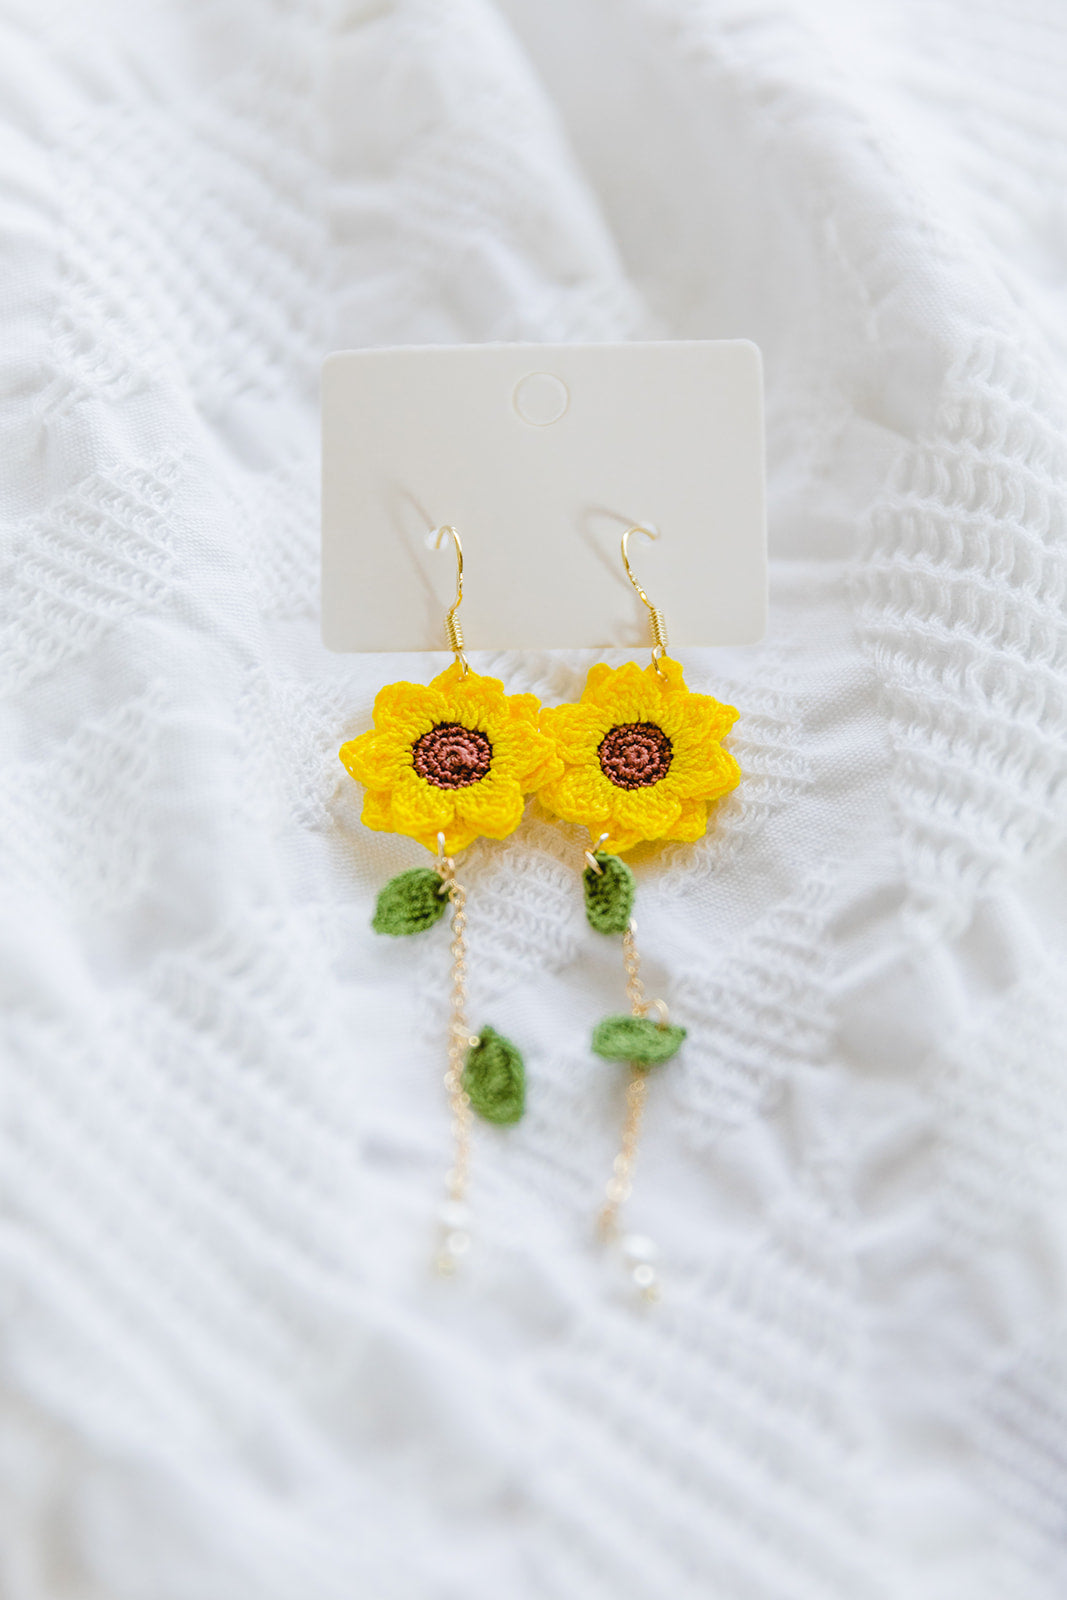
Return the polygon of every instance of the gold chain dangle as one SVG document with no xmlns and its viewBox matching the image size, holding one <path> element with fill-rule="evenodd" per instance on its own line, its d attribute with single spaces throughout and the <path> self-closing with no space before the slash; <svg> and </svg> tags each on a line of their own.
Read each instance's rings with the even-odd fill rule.
<svg viewBox="0 0 1067 1600">
<path fill-rule="evenodd" d="M 644 1235 L 620 1231 L 620 1216 L 631 1193 L 651 1075 L 678 1054 L 687 1031 L 671 1021 L 665 1001 L 646 997 L 633 915 L 636 880 L 623 856 L 639 845 L 670 841 L 693 843 L 707 831 L 711 806 L 736 785 L 742 775 L 735 759 L 720 743 L 738 715 L 733 708 L 687 688 L 680 664 L 669 656 L 665 613 L 653 603 L 630 564 L 628 543 L 638 532 L 653 541 L 659 537 L 657 529 L 633 523 L 622 535 L 620 555 L 629 581 L 648 613 L 652 647 L 650 665 L 591 666 L 580 701 L 541 710 L 540 726 L 554 739 L 565 770 L 538 791 L 543 808 L 567 823 L 584 825 L 595 842 L 584 853 L 583 886 L 587 921 L 599 934 L 620 937 L 629 1012 L 609 1015 L 597 1022 L 590 1041 L 593 1054 L 627 1069 L 623 1130 L 597 1219 L 600 1236 L 619 1247 L 641 1299 L 650 1303 L 660 1297 L 655 1245 Z"/>
<path fill-rule="evenodd" d="M 458 529 L 448 523 L 432 530 L 427 543 L 437 550 L 450 537 L 456 560 L 456 593 L 444 619 L 444 632 L 454 660 L 428 684 L 401 682 L 385 685 L 374 699 L 373 726 L 343 745 L 339 759 L 365 791 L 361 821 L 372 830 L 408 835 L 435 855 L 433 864 L 403 870 L 379 892 L 372 923 L 375 932 L 390 936 L 421 934 L 433 928 L 450 911 L 450 988 L 445 1079 L 454 1148 L 439 1214 L 440 1234 L 434 1260 L 440 1273 L 452 1275 L 471 1247 L 467 1205 L 474 1115 L 500 1127 L 518 1122 L 525 1104 L 525 1067 L 518 1047 L 488 1024 L 474 1032 L 468 1018 L 467 892 L 457 873 L 458 853 L 480 836 L 503 840 L 520 825 L 526 796 L 563 770 L 550 739 L 538 727 L 539 702 L 530 694 L 507 695 L 502 681 L 473 672 L 467 661 L 459 611 L 463 598 L 464 553 Z"/>
</svg>

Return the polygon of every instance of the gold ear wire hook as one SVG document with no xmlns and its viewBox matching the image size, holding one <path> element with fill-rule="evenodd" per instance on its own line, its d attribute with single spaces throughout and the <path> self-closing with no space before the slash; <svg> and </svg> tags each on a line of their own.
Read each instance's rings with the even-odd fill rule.
<svg viewBox="0 0 1067 1600">
<path fill-rule="evenodd" d="M 464 652 L 464 635 L 457 613 L 463 597 L 463 571 L 464 561 L 461 541 L 457 529 L 451 525 L 443 525 L 435 530 L 434 548 L 439 550 L 445 535 L 450 535 L 454 543 L 456 558 L 456 596 L 445 618 L 445 629 L 449 647 L 462 667 L 461 676 L 465 678 L 470 670 Z"/>
<path fill-rule="evenodd" d="M 638 596 L 648 609 L 650 630 L 653 642 L 652 663 L 659 675 L 666 676 L 659 664 L 660 659 L 667 654 L 668 640 L 666 620 L 662 611 L 652 603 L 633 572 L 628 555 L 628 540 L 633 533 L 641 533 L 652 540 L 658 539 L 659 533 L 641 525 L 633 525 L 622 536 L 621 547 L 622 559 L 629 579 Z"/>
</svg>

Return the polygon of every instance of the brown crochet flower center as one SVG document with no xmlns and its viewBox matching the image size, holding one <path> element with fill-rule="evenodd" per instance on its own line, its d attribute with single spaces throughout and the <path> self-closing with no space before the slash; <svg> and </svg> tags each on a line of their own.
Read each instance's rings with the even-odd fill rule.
<svg viewBox="0 0 1067 1600">
<path fill-rule="evenodd" d="M 673 758 L 673 748 L 667 735 L 654 723 L 640 722 L 616 725 L 605 735 L 598 748 L 600 766 L 606 777 L 618 788 L 632 790 L 653 785 L 666 776 Z"/>
<path fill-rule="evenodd" d="M 435 787 L 454 790 L 470 786 L 484 778 L 489 771 L 492 757 L 492 745 L 483 731 L 467 728 L 458 723 L 440 723 L 420 737 L 412 747 L 414 769 L 419 776 Z"/>
</svg>

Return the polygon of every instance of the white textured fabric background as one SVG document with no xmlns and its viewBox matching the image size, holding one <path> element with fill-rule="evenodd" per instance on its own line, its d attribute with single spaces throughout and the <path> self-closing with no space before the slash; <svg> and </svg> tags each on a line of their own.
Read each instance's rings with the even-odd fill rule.
<svg viewBox="0 0 1067 1600">
<path fill-rule="evenodd" d="M 1067 209 L 1067 11 L 1031 0 L 5 0 L 0 11 L 3 612 L 0 840 L 5 1045 L 0 1156 L 0 1594 L 13 1600 L 1049 1600 L 1067 1593 L 1067 1206 L 1064 544 Z M 743 780 L 707 841 L 640 864 L 642 935 L 651 970 L 691 1041 L 657 1080 L 632 1215 L 662 1242 L 667 1298 L 651 1316 L 634 1312 L 590 1242 L 589 1222 L 620 1125 L 619 1081 L 586 1051 L 589 1024 L 621 998 L 617 954 L 583 925 L 574 870 L 576 839 L 530 816 L 514 839 L 469 852 L 476 1012 L 523 1041 L 531 1080 L 528 1117 L 515 1132 L 478 1131 L 478 1251 L 465 1282 L 435 1284 L 424 1270 L 448 1140 L 440 1085 L 446 930 L 399 947 L 369 933 L 373 894 L 419 847 L 366 832 L 336 749 L 366 723 L 377 684 L 434 661 L 330 658 L 317 642 L 317 370 L 329 349 L 382 342 L 752 336 L 766 356 L 772 561 L 772 628 L 760 649 L 687 655 L 690 682 L 736 703 Z M 586 664 L 575 658 L 478 658 L 549 701 L 574 695 Z"/>
</svg>

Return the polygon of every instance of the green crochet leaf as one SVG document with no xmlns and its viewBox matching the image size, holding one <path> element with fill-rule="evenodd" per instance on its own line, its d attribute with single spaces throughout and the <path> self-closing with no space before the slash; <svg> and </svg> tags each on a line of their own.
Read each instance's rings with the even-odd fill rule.
<svg viewBox="0 0 1067 1600">
<path fill-rule="evenodd" d="M 416 868 L 404 872 L 390 880 L 380 892 L 372 922 L 373 931 L 387 935 L 400 936 L 426 931 L 439 920 L 448 905 L 448 896 L 438 872 L 428 868 Z"/>
<path fill-rule="evenodd" d="M 522 1056 L 513 1043 L 488 1026 L 480 1030 L 478 1043 L 469 1050 L 465 1060 L 463 1086 L 469 1096 L 473 1109 L 486 1120 L 503 1125 L 516 1123 L 522 1116 L 525 1103 L 525 1070 Z"/>
<path fill-rule="evenodd" d="M 625 932 L 631 917 L 636 889 L 636 883 L 632 869 L 617 856 L 597 851 L 594 857 L 601 869 L 600 874 L 587 866 L 583 876 L 587 919 L 594 929 L 605 934 L 620 934 Z"/>
<path fill-rule="evenodd" d="M 686 1030 L 679 1026 L 670 1025 L 662 1026 L 651 1019 L 622 1014 L 610 1016 L 601 1020 L 594 1029 L 592 1040 L 592 1050 L 605 1059 L 628 1062 L 644 1070 L 667 1061 L 675 1055 L 686 1037 Z"/>
</svg>

